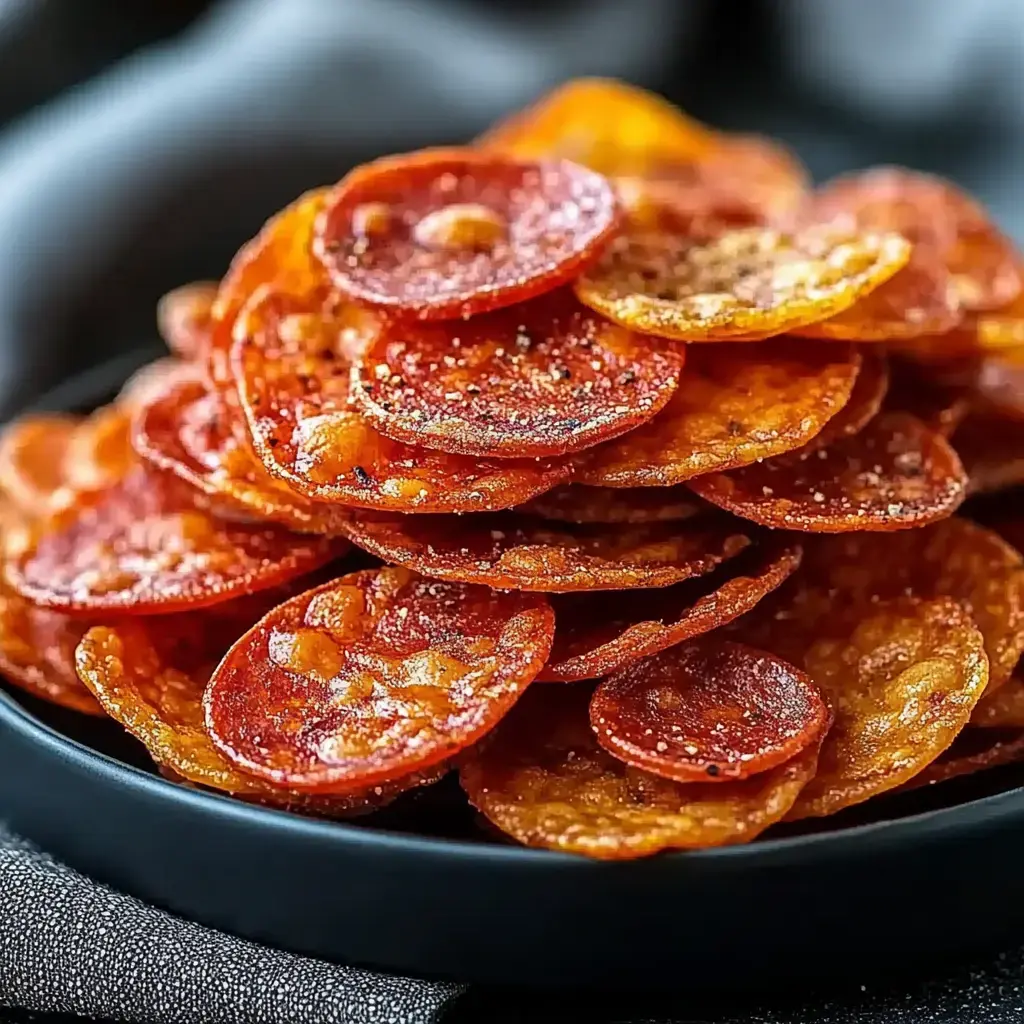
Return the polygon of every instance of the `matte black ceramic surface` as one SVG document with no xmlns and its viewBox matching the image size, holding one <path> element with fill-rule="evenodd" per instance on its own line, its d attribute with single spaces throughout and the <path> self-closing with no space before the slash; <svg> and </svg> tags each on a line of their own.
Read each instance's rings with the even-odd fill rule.
<svg viewBox="0 0 1024 1024">
<path fill-rule="evenodd" d="M 1020 766 L 873 803 L 862 811 L 831 819 L 815 834 L 780 831 L 753 845 L 615 864 L 508 846 L 482 832 L 450 779 L 352 825 L 309 820 L 174 786 L 155 775 L 140 747 L 115 724 L 45 706 L 12 690 L 0 693 L 0 818 L 60 857 L 104 882 L 203 923 L 297 952 L 396 971 L 493 983 L 689 989 L 696 992 L 805 988 L 810 980 L 861 981 L 881 973 L 897 974 L 1008 944 L 1024 934 L 1024 793 Z M 83 408 L 105 398 L 131 367 L 123 362 L 51 398 L 46 407 Z"/>
</svg>

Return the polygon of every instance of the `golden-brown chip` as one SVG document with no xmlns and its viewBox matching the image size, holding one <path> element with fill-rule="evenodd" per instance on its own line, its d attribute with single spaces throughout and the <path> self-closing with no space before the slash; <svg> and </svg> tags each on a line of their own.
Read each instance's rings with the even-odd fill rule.
<svg viewBox="0 0 1024 1024">
<path fill-rule="evenodd" d="M 718 783 L 676 783 L 628 766 L 600 749 L 588 721 L 588 686 L 534 686 L 485 742 L 471 752 L 460 770 L 460 780 L 472 804 L 494 825 L 523 844 L 611 860 L 636 858 L 670 848 L 691 849 L 749 842 L 784 816 L 816 769 L 817 746 L 810 747 L 785 764 L 748 779 Z"/>
<path fill-rule="evenodd" d="M 894 234 L 870 235 L 829 227 L 813 227 L 791 234 L 768 228 L 729 230 L 710 242 L 673 233 L 629 230 L 612 242 L 599 262 L 576 281 L 575 290 L 581 301 L 613 321 L 635 330 L 677 340 L 700 341 L 765 338 L 837 315 L 897 272 L 908 260 L 911 248 L 905 240 Z"/>
<path fill-rule="evenodd" d="M 574 456 L 575 480 L 589 485 L 616 487 L 668 487 L 704 474 L 747 465 L 803 446 L 849 401 L 863 361 L 853 346 L 816 346 L 791 339 L 774 339 L 757 345 L 723 344 L 691 347 L 677 393 L 653 421 L 616 440 Z"/>
<path fill-rule="evenodd" d="M 640 523 L 682 521 L 707 510 L 707 506 L 683 485 L 655 488 L 613 488 L 568 484 L 557 487 L 518 507 L 516 511 L 554 521 L 583 524 L 590 523 Z"/>
<path fill-rule="evenodd" d="M 957 736 L 952 745 L 922 771 L 902 786 L 901 790 L 915 789 L 971 774 L 988 769 L 1018 762 L 1024 759 L 1024 735 L 1018 730 L 977 729 L 968 726 Z"/>
</svg>

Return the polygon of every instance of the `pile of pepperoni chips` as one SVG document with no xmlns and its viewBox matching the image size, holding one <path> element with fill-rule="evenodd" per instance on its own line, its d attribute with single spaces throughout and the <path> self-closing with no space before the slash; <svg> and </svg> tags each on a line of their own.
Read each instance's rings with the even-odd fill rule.
<svg viewBox="0 0 1024 1024">
<path fill-rule="evenodd" d="M 265 805 L 333 818 L 363 814 L 454 772 L 484 829 L 530 846 L 612 859 L 751 841 L 776 823 L 825 816 L 888 792 L 928 785 L 1024 757 L 1024 515 L 1006 500 L 982 522 L 959 509 L 968 496 L 1024 483 L 1024 259 L 975 201 L 947 181 L 896 167 L 862 171 L 813 188 L 796 158 L 768 139 L 719 133 L 631 86 L 588 79 L 566 85 L 468 146 L 382 158 L 296 200 L 241 249 L 220 284 L 191 284 L 163 298 L 157 320 L 172 353 L 130 381 L 114 403 L 88 416 L 30 416 L 7 427 L 0 442 L 4 527 L 0 666 L 10 683 L 85 714 L 111 716 L 142 743 L 166 778 Z"/>
</svg>

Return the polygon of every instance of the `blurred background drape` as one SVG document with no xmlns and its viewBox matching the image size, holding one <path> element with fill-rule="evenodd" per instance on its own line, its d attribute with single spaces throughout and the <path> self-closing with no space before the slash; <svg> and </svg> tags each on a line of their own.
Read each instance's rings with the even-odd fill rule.
<svg viewBox="0 0 1024 1024">
<path fill-rule="evenodd" d="M 617 75 L 662 92 L 697 116 L 731 128 L 771 132 L 794 146 L 818 178 L 872 162 L 903 162 L 948 174 L 977 191 L 1016 238 L 1024 242 L 1024 212 L 1016 185 L 1024 168 L 1024 4 L 1019 0 L 415 0 L 151 0 L 0 0 L 0 412 L 9 413 L 38 389 L 119 350 L 155 342 L 152 307 L 162 291 L 191 278 L 219 276 L 236 247 L 274 210 L 305 188 L 336 179 L 352 164 L 385 151 L 467 139 L 490 121 L 565 78 L 585 74 Z"/>
</svg>

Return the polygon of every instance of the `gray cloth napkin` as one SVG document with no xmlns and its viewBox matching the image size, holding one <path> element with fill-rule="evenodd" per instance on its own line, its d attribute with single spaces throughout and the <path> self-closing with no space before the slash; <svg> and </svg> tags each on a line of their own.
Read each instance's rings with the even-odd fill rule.
<svg viewBox="0 0 1024 1024">
<path fill-rule="evenodd" d="M 460 986 L 376 974 L 275 951 L 184 921 L 95 883 L 0 827 L 0 1005 L 152 1024 L 369 1024 L 431 1024 L 461 992 Z"/>
</svg>

